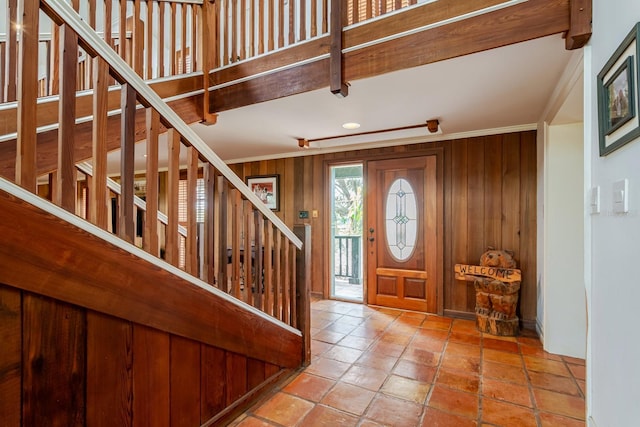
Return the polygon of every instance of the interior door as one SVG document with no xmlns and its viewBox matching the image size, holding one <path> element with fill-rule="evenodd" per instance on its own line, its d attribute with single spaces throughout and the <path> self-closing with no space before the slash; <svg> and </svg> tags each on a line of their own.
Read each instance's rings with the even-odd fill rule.
<svg viewBox="0 0 640 427">
<path fill-rule="evenodd" d="M 428 156 L 374 161 L 368 162 L 367 184 L 367 302 L 371 304 L 418 311 L 436 312 L 438 243 L 438 201 L 437 160 L 435 155 Z"/>
</svg>

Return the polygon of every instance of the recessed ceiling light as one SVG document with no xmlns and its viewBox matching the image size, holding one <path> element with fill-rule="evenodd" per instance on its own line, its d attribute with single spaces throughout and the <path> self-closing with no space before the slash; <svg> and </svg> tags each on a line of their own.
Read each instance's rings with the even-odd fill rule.
<svg viewBox="0 0 640 427">
<path fill-rule="evenodd" d="M 345 123 L 341 126 L 345 129 L 352 130 L 360 128 L 361 125 L 359 123 L 351 122 L 347 122 L 349 123 Z"/>
</svg>

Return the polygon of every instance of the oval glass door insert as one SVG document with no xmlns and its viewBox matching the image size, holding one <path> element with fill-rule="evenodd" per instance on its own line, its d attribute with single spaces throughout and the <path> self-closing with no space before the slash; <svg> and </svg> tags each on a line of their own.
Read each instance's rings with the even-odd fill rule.
<svg viewBox="0 0 640 427">
<path fill-rule="evenodd" d="M 415 193 L 409 182 L 402 178 L 398 178 L 391 185 L 389 189 L 386 202 L 385 217 L 387 245 L 392 255 L 397 261 L 402 262 L 406 261 L 410 258 L 414 251 L 417 238 L 418 213 Z"/>
</svg>

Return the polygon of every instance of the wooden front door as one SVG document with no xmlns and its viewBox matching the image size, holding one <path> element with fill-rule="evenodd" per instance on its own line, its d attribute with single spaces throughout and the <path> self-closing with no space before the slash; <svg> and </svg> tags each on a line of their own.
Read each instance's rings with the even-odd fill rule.
<svg viewBox="0 0 640 427">
<path fill-rule="evenodd" d="M 438 224 L 441 220 L 438 214 L 442 193 L 439 187 L 436 155 L 428 156 L 374 161 L 368 162 L 367 183 L 367 226 L 365 232 L 367 240 L 367 300 L 369 304 L 419 311 L 436 312 L 438 307 L 436 299 L 438 284 L 438 271 L 437 264 L 439 248 L 438 239 Z"/>
</svg>

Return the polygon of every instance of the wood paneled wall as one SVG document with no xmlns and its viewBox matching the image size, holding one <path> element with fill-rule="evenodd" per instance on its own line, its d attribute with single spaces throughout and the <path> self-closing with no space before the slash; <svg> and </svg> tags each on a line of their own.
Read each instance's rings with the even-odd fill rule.
<svg viewBox="0 0 640 427">
<path fill-rule="evenodd" d="M 441 296 L 445 314 L 460 315 L 475 312 L 475 292 L 472 284 L 454 280 L 453 271 L 455 263 L 475 264 L 488 246 L 513 250 L 519 267 L 523 272 L 519 313 L 528 328 L 535 328 L 536 307 L 536 131 L 523 132 L 429 143 L 326 154 L 231 165 L 232 169 L 243 179 L 251 175 L 280 174 L 280 210 L 278 214 L 288 226 L 304 222 L 312 224 L 312 292 L 324 294 L 328 281 L 328 266 L 324 262 L 329 242 L 328 215 L 328 180 L 326 172 L 328 165 L 334 163 L 365 161 L 369 159 L 419 155 L 439 150 L 444 160 L 444 288 Z M 309 219 L 297 219 L 300 210 L 309 211 Z M 319 216 L 313 217 L 313 211 L 317 211 Z"/>
<path fill-rule="evenodd" d="M 225 414 L 233 415 L 232 408 L 240 402 L 247 403 L 252 391 L 285 372 L 277 366 L 134 323 L 0 284 L 0 422 L 4 427 L 47 425 L 82 426 L 189 426 L 200 425 Z"/>
</svg>

